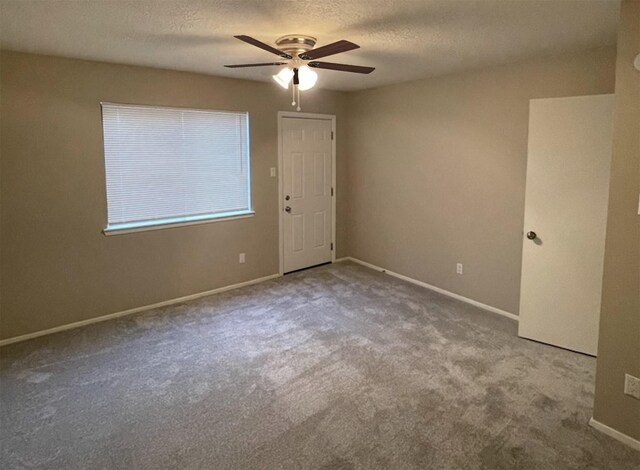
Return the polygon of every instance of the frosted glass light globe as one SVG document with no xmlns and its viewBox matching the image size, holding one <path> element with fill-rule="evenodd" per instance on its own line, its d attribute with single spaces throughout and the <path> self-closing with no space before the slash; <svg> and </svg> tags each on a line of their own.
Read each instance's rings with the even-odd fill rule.
<svg viewBox="0 0 640 470">
<path fill-rule="evenodd" d="M 294 74 L 293 70 L 285 66 L 278 74 L 271 76 L 279 85 L 285 89 L 288 89 L 289 85 Z"/>
<path fill-rule="evenodd" d="M 315 84 L 317 80 L 317 73 L 312 70 L 309 66 L 305 65 L 298 69 L 299 87 L 300 91 L 305 91 L 311 89 Z"/>
</svg>

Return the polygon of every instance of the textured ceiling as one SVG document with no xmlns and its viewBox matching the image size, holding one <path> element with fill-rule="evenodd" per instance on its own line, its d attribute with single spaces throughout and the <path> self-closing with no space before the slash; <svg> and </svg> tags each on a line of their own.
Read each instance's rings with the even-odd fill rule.
<svg viewBox="0 0 640 470">
<path fill-rule="evenodd" d="M 368 0 L 271 1 L 267 0 L 228 1 L 217 0 L 0 0 L 1 12 L 1 47 L 13 50 L 174 69 L 266 81 L 278 68 L 226 69 L 223 64 L 273 61 L 277 57 L 233 38 L 232 35 L 245 34 L 271 44 L 280 36 L 291 33 L 301 33 L 318 37 L 318 47 L 343 38 L 361 45 L 361 49 L 329 57 L 322 60 L 377 67 L 371 76 L 320 70 L 319 86 L 340 91 L 368 88 L 543 55 L 614 44 L 618 19 L 619 0 Z"/>
</svg>

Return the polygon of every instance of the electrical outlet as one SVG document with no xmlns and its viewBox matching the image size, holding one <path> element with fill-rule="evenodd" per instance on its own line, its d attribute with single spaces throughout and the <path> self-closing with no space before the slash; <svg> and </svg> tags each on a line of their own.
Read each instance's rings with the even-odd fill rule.
<svg viewBox="0 0 640 470">
<path fill-rule="evenodd" d="M 276 177 L 276 169 L 275 167 L 271 167 L 270 170 L 270 176 L 272 177 Z"/>
<path fill-rule="evenodd" d="M 240 264 L 244 264 L 246 259 L 245 258 L 245 253 L 240 253 L 239 256 L 239 262 Z"/>
<path fill-rule="evenodd" d="M 463 264 L 461 263 L 457 263 L 456 266 L 456 272 L 458 275 L 462 275 L 463 273 Z"/>
<path fill-rule="evenodd" d="M 640 379 L 629 374 L 625 374 L 625 378 L 624 393 L 633 397 L 640 400 Z"/>
</svg>

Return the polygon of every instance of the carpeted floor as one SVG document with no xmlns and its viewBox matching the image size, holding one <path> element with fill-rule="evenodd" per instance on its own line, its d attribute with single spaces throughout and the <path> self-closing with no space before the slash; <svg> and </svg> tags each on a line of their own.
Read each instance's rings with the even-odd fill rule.
<svg viewBox="0 0 640 470">
<path fill-rule="evenodd" d="M 518 338 L 513 321 L 351 263 L 340 263 L 290 275 L 251 287 L 5 347 L 0 351 L 2 468 L 110 469 L 349 468 L 520 469 L 639 469 L 640 454 L 591 429 L 587 423 L 591 415 L 595 359 Z"/>
</svg>

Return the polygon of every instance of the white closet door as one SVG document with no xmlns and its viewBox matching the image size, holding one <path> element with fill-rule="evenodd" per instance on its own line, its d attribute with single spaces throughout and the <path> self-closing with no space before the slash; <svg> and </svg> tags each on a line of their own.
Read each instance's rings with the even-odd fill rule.
<svg viewBox="0 0 640 470">
<path fill-rule="evenodd" d="M 576 97 L 530 100 L 530 113 L 520 309 L 519 336 L 593 355 L 597 352 L 599 319 L 612 142 L 613 114 L 613 94 Z"/>
</svg>

